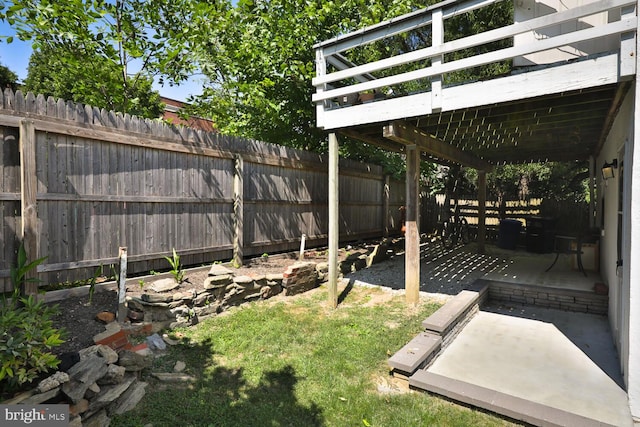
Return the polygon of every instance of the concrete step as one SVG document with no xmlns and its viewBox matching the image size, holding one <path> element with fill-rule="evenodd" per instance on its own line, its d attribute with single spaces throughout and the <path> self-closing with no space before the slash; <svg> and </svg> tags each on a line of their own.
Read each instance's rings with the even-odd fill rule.
<svg viewBox="0 0 640 427">
<path fill-rule="evenodd" d="M 412 374 L 429 360 L 431 356 L 435 355 L 440 348 L 443 339 L 439 335 L 427 332 L 422 332 L 415 337 L 391 357 L 388 361 L 389 364 L 394 371 L 399 371 L 400 374 L 408 376 Z"/>
<path fill-rule="evenodd" d="M 479 293 L 474 291 L 463 290 L 434 313 L 421 323 L 425 330 L 434 332 L 442 335 L 452 328 L 454 324 L 458 322 L 467 312 L 473 305 L 478 303 L 479 297 Z"/>
</svg>

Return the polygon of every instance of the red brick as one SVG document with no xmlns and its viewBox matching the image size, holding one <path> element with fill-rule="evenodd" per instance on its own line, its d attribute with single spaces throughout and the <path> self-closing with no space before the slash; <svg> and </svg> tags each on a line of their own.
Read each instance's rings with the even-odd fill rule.
<svg viewBox="0 0 640 427">
<path fill-rule="evenodd" d="M 132 347 L 130 350 L 136 352 L 148 348 L 147 344 L 146 343 L 142 343 Z"/>
<path fill-rule="evenodd" d="M 110 336 L 96 342 L 96 344 L 102 344 L 106 345 L 111 346 L 110 344 L 114 341 L 118 340 L 123 338 L 126 339 L 126 334 L 123 330 L 119 330 L 119 331 L 111 335 Z"/>
</svg>

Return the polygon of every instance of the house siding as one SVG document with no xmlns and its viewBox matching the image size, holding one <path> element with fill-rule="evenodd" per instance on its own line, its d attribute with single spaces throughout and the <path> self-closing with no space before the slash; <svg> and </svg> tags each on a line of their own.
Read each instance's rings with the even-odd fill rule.
<svg viewBox="0 0 640 427">
<path fill-rule="evenodd" d="M 640 358 L 640 270 L 638 266 L 640 247 L 640 187 L 634 184 L 640 181 L 640 160 L 637 159 L 640 154 L 634 148 L 634 141 L 640 137 L 637 115 L 640 110 L 640 100 L 637 95 L 638 87 L 636 83 L 630 90 L 619 111 L 603 147 L 597 158 L 596 163 L 599 213 L 597 223 L 603 229 L 600 245 L 600 268 L 602 278 L 609 287 L 609 320 L 614 339 L 620 358 L 620 365 L 627 388 L 632 415 L 640 420 Z M 615 178 L 604 181 L 601 176 L 600 169 L 605 162 L 611 162 L 614 158 L 624 162 L 623 177 L 625 187 L 622 226 L 621 257 L 623 261 L 622 269 L 617 267 L 618 253 L 619 189 L 621 174 L 620 166 L 615 172 Z"/>
</svg>

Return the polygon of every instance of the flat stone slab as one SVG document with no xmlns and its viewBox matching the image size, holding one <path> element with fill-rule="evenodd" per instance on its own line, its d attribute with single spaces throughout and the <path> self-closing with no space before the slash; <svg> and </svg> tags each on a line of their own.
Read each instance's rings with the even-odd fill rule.
<svg viewBox="0 0 640 427">
<path fill-rule="evenodd" d="M 416 371 L 429 356 L 441 346 L 442 338 L 438 335 L 428 332 L 422 332 L 414 338 L 391 357 L 388 361 L 389 365 L 394 369 L 410 374 Z"/>
<path fill-rule="evenodd" d="M 179 287 L 179 283 L 178 283 L 172 278 L 164 278 L 166 279 L 161 279 L 153 282 L 148 288 L 152 290 L 159 293 L 163 292 L 167 292 L 175 289 Z"/>
<path fill-rule="evenodd" d="M 478 302 L 479 298 L 479 293 L 474 291 L 463 290 L 434 313 L 422 322 L 422 326 L 428 331 L 432 331 L 441 334 L 447 330 L 474 304 Z"/>
<path fill-rule="evenodd" d="M 230 276 L 234 276 L 234 272 L 230 269 L 220 264 L 213 264 L 210 269 L 208 275 L 211 276 L 232 275 Z"/>
</svg>

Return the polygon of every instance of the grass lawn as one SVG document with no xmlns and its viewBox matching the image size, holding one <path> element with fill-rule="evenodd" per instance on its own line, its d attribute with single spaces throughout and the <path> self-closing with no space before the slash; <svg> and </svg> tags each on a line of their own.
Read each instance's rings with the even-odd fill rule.
<svg viewBox="0 0 640 427">
<path fill-rule="evenodd" d="M 155 360 L 154 372 L 171 372 L 176 361 L 181 360 L 188 366 L 185 372 L 198 378 L 191 386 L 158 384 L 150 377 L 146 396 L 132 412 L 113 418 L 111 426 L 238 426 L 479 426 L 513 425 L 504 420 L 421 392 L 387 393 L 379 391 L 381 385 L 393 385 L 386 359 L 419 332 L 421 321 L 439 307 L 427 301 L 408 309 L 402 296 L 378 289 L 354 287 L 336 310 L 327 309 L 325 288 L 321 288 L 300 296 L 248 304 L 179 332 L 184 335 L 182 344 L 170 347 L 168 354 Z"/>
</svg>

